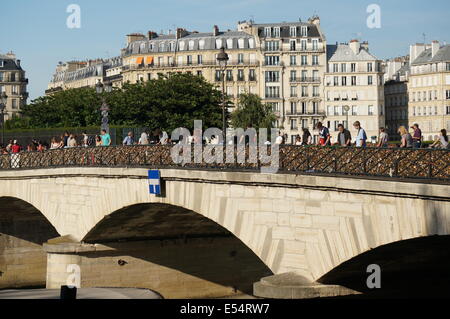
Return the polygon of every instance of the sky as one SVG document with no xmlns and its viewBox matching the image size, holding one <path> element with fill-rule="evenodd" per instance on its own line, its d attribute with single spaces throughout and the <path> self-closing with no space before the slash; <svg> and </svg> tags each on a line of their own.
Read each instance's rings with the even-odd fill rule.
<svg viewBox="0 0 450 319">
<path fill-rule="evenodd" d="M 29 80 L 30 100 L 43 95 L 58 62 L 77 59 L 106 58 L 120 55 L 120 49 L 126 46 L 126 34 L 137 32 L 146 33 L 150 30 L 165 33 L 178 27 L 183 27 L 190 31 L 211 32 L 214 25 L 218 25 L 221 30 L 236 29 L 238 21 L 253 19 L 257 23 L 265 23 L 305 21 L 311 16 L 316 14 L 320 16 L 322 28 L 328 43 L 347 42 L 354 38 L 368 41 L 371 53 L 382 59 L 409 54 L 409 44 L 424 41 L 424 33 L 426 42 L 433 40 L 450 43 L 450 0 L 314 0 L 173 0 L 169 1 L 149 0 L 17 0 L 0 2 L 0 53 L 4 54 L 12 50 L 18 56 Z M 80 7 L 81 28 L 67 28 L 67 20 L 72 13 L 67 11 L 67 7 L 73 3 Z M 369 28 L 366 21 L 373 12 L 367 12 L 367 7 L 373 4 L 379 5 L 381 21 L 380 28 Z"/>
</svg>

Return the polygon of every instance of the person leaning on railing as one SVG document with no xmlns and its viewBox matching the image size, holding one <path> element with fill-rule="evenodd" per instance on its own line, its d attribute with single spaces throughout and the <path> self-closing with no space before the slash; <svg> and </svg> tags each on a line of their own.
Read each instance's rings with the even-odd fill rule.
<svg viewBox="0 0 450 319">
<path fill-rule="evenodd" d="M 411 135 L 404 126 L 400 126 L 398 130 L 399 135 L 400 133 L 401 139 L 401 143 L 400 147 L 403 148 L 412 148 L 413 146 L 413 139 Z"/>
<path fill-rule="evenodd" d="M 433 144 L 430 145 L 430 148 L 437 148 L 446 149 L 450 149 L 449 136 L 448 138 L 447 131 L 444 129 L 443 128 L 440 132 L 440 136 L 435 140 Z"/>
<path fill-rule="evenodd" d="M 337 142 L 332 145 L 346 146 L 344 147 L 351 146 L 351 134 L 349 130 L 345 129 L 343 125 L 339 123 L 338 127 L 339 133 L 338 132 Z"/>
</svg>

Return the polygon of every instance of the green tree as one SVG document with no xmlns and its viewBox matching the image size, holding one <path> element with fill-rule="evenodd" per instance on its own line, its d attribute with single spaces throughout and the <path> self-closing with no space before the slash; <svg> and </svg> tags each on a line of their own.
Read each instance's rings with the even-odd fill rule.
<svg viewBox="0 0 450 319">
<path fill-rule="evenodd" d="M 233 127 L 240 128 L 245 128 L 251 124 L 257 131 L 260 128 L 264 128 L 271 129 L 275 120 L 276 120 L 276 116 L 272 110 L 270 105 L 263 103 L 260 97 L 254 94 L 241 94 L 238 103 L 237 108 L 231 114 L 231 123 Z"/>
<path fill-rule="evenodd" d="M 153 129 L 160 128 L 169 132 L 175 128 L 180 127 L 193 128 L 194 120 L 202 120 L 205 127 L 220 127 L 222 118 L 221 109 L 222 94 L 214 85 L 206 81 L 203 77 L 185 73 L 185 74 L 160 75 L 157 79 L 133 84 L 125 83 L 122 88 L 115 89 L 110 93 L 102 93 L 110 108 L 110 125 L 145 126 Z M 58 92 L 53 95 L 40 97 L 34 100 L 22 110 L 23 118 L 19 120 L 13 120 L 8 123 L 8 128 L 85 127 L 99 125 L 101 117 L 99 109 L 101 105 L 102 97 L 97 94 L 94 88 L 79 88 Z"/>
</svg>

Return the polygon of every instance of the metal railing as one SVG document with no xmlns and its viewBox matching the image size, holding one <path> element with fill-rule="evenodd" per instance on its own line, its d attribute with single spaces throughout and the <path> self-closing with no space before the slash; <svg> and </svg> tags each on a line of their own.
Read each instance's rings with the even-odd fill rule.
<svg viewBox="0 0 450 319">
<path fill-rule="evenodd" d="M 288 172 L 333 175 L 368 176 L 388 178 L 410 178 L 430 180 L 439 180 L 450 184 L 450 150 L 428 149 L 374 148 L 301 146 L 287 145 L 281 145 L 279 149 L 279 172 Z M 239 153 L 236 148 L 233 153 L 235 163 L 195 163 L 193 150 L 191 161 L 177 164 L 172 160 L 171 151 L 172 145 L 137 145 L 135 146 L 121 146 L 59 149 L 42 152 L 24 152 L 16 154 L 0 155 L 0 170 L 53 168 L 58 167 L 137 167 L 178 168 L 230 170 L 256 170 L 268 165 L 260 162 L 248 149 L 244 150 L 246 163 L 238 163 Z M 271 146 L 267 146 L 269 155 Z"/>
</svg>

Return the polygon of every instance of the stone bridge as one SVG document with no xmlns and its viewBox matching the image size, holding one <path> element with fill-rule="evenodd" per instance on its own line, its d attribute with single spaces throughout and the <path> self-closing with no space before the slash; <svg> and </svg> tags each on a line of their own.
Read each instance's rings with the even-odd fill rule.
<svg viewBox="0 0 450 319">
<path fill-rule="evenodd" d="M 385 262 L 387 268 L 397 257 L 412 258 L 419 249 L 422 255 L 432 250 L 442 251 L 442 245 L 448 249 L 450 230 L 450 185 L 446 182 L 428 182 L 402 179 L 388 180 L 367 177 L 317 176 L 290 173 L 266 174 L 256 172 L 183 169 L 160 169 L 165 190 L 162 196 L 149 195 L 146 168 L 65 167 L 61 168 L 8 170 L 0 172 L 0 287 L 23 287 L 44 285 L 53 289 L 65 284 L 75 264 L 79 268 L 82 287 L 138 287 L 154 289 L 166 297 L 207 297 L 224 296 L 239 292 L 252 293 L 253 284 L 266 276 L 294 273 L 312 281 L 339 281 L 339 269 L 348 274 L 358 272 L 360 277 L 366 273 L 366 263 L 383 262 L 375 252 L 386 247 L 392 258 Z M 443 238 L 439 245 L 433 238 Z M 425 241 L 431 238 L 433 242 L 429 246 Z M 362 256 L 360 262 L 351 263 Z"/>
</svg>

